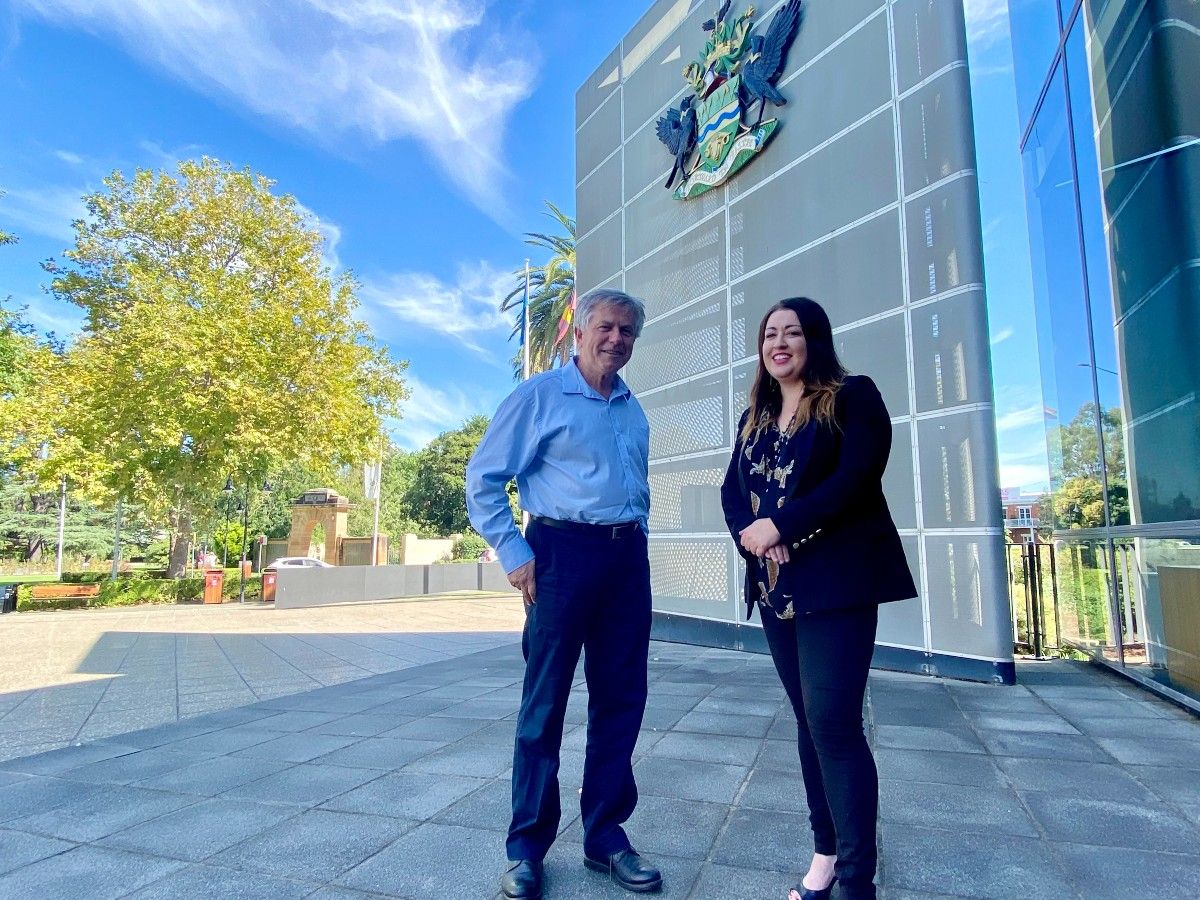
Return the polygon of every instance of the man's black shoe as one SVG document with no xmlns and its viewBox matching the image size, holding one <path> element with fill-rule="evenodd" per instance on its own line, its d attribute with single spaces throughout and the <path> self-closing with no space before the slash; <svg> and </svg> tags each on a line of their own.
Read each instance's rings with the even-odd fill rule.
<svg viewBox="0 0 1200 900">
<path fill-rule="evenodd" d="M 662 886 L 662 879 L 660 871 L 649 864 L 633 849 L 626 849 L 612 854 L 604 859 L 596 859 L 585 855 L 584 862 L 588 868 L 608 874 L 620 887 L 633 892 L 652 892 L 660 890 Z"/>
<path fill-rule="evenodd" d="M 513 900 L 540 900 L 542 893 L 543 866 L 541 861 L 529 860 L 510 861 L 510 866 L 501 879 L 501 890 L 504 896 Z"/>
</svg>

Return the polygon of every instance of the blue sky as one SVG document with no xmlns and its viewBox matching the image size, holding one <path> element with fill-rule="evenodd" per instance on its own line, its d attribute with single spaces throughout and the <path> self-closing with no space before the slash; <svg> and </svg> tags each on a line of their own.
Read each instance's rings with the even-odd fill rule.
<svg viewBox="0 0 1200 900">
<path fill-rule="evenodd" d="M 10 0 L 0 8 L 0 115 L 5 135 L 0 150 L 0 228 L 18 233 L 21 243 L 0 253 L 0 291 L 27 305 L 35 325 L 66 335 L 78 325 L 77 311 L 44 295 L 40 263 L 71 244 L 70 220 L 83 214 L 80 199 L 114 169 L 172 168 L 178 159 L 206 154 L 265 173 L 312 212 L 328 239 L 328 259 L 361 279 L 362 315 L 397 358 L 409 360 L 413 396 L 393 437 L 412 449 L 476 412 L 489 414 L 511 387 L 509 327 L 495 311 L 526 255 L 521 233 L 552 226 L 543 215 L 543 199 L 574 208 L 574 91 L 645 11 L 649 0 L 516 0 L 506 3 L 432 0 Z M 1023 212 L 1004 0 L 968 0 L 977 92 L 997 108 L 976 113 L 996 133 L 981 141 L 981 178 L 986 164 L 1006 200 L 985 209 L 1002 465 L 1005 486 L 1036 482 L 1038 461 L 1024 450 L 1042 432 L 1034 358 L 1029 281 L 1005 238 Z"/>
</svg>

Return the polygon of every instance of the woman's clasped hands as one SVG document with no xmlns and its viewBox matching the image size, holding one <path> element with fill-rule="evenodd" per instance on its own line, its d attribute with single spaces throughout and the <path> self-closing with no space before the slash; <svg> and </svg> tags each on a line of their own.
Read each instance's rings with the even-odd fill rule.
<svg viewBox="0 0 1200 900">
<path fill-rule="evenodd" d="M 790 558 L 787 546 L 782 540 L 782 536 L 770 518 L 760 518 L 739 532 L 739 540 L 743 549 L 757 557 L 769 559 L 779 564 L 787 563 Z"/>
</svg>

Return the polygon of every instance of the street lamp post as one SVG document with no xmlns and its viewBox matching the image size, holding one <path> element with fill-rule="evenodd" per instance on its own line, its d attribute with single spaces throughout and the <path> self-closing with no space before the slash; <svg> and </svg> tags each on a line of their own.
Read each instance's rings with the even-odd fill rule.
<svg viewBox="0 0 1200 900">
<path fill-rule="evenodd" d="M 247 542 L 248 520 L 250 497 L 250 478 L 247 476 L 245 496 L 242 506 L 243 518 L 242 525 L 241 552 L 239 562 L 239 603 L 245 603 L 245 588 L 246 578 L 245 567 L 247 552 Z M 269 494 L 272 489 L 269 481 L 264 481 L 260 491 L 265 494 Z"/>
<path fill-rule="evenodd" d="M 225 528 L 223 534 L 222 544 L 223 548 L 222 561 L 222 567 L 227 569 L 228 555 L 228 528 L 230 515 L 230 507 L 229 502 L 234 490 L 232 476 L 227 476 L 227 480 L 222 490 L 224 496 L 223 500 Z"/>
</svg>

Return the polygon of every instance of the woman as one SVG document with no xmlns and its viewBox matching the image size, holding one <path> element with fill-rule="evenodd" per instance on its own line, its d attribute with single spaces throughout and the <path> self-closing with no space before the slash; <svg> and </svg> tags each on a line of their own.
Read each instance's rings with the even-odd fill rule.
<svg viewBox="0 0 1200 900">
<path fill-rule="evenodd" d="M 836 881 L 847 900 L 875 898 L 877 787 L 876 767 L 863 731 L 862 706 L 875 637 L 878 604 L 918 595 L 880 485 L 892 441 L 890 418 L 878 390 L 867 376 L 849 376 L 836 355 L 829 318 L 819 304 L 805 297 L 782 300 L 769 309 L 759 327 L 759 365 L 721 493 L 726 522 L 747 564 L 745 595 L 748 619 L 757 604 L 773 661 L 796 715 L 801 768 L 814 836 L 815 853 L 806 876 L 789 894 L 789 900 L 827 900 Z"/>
</svg>

